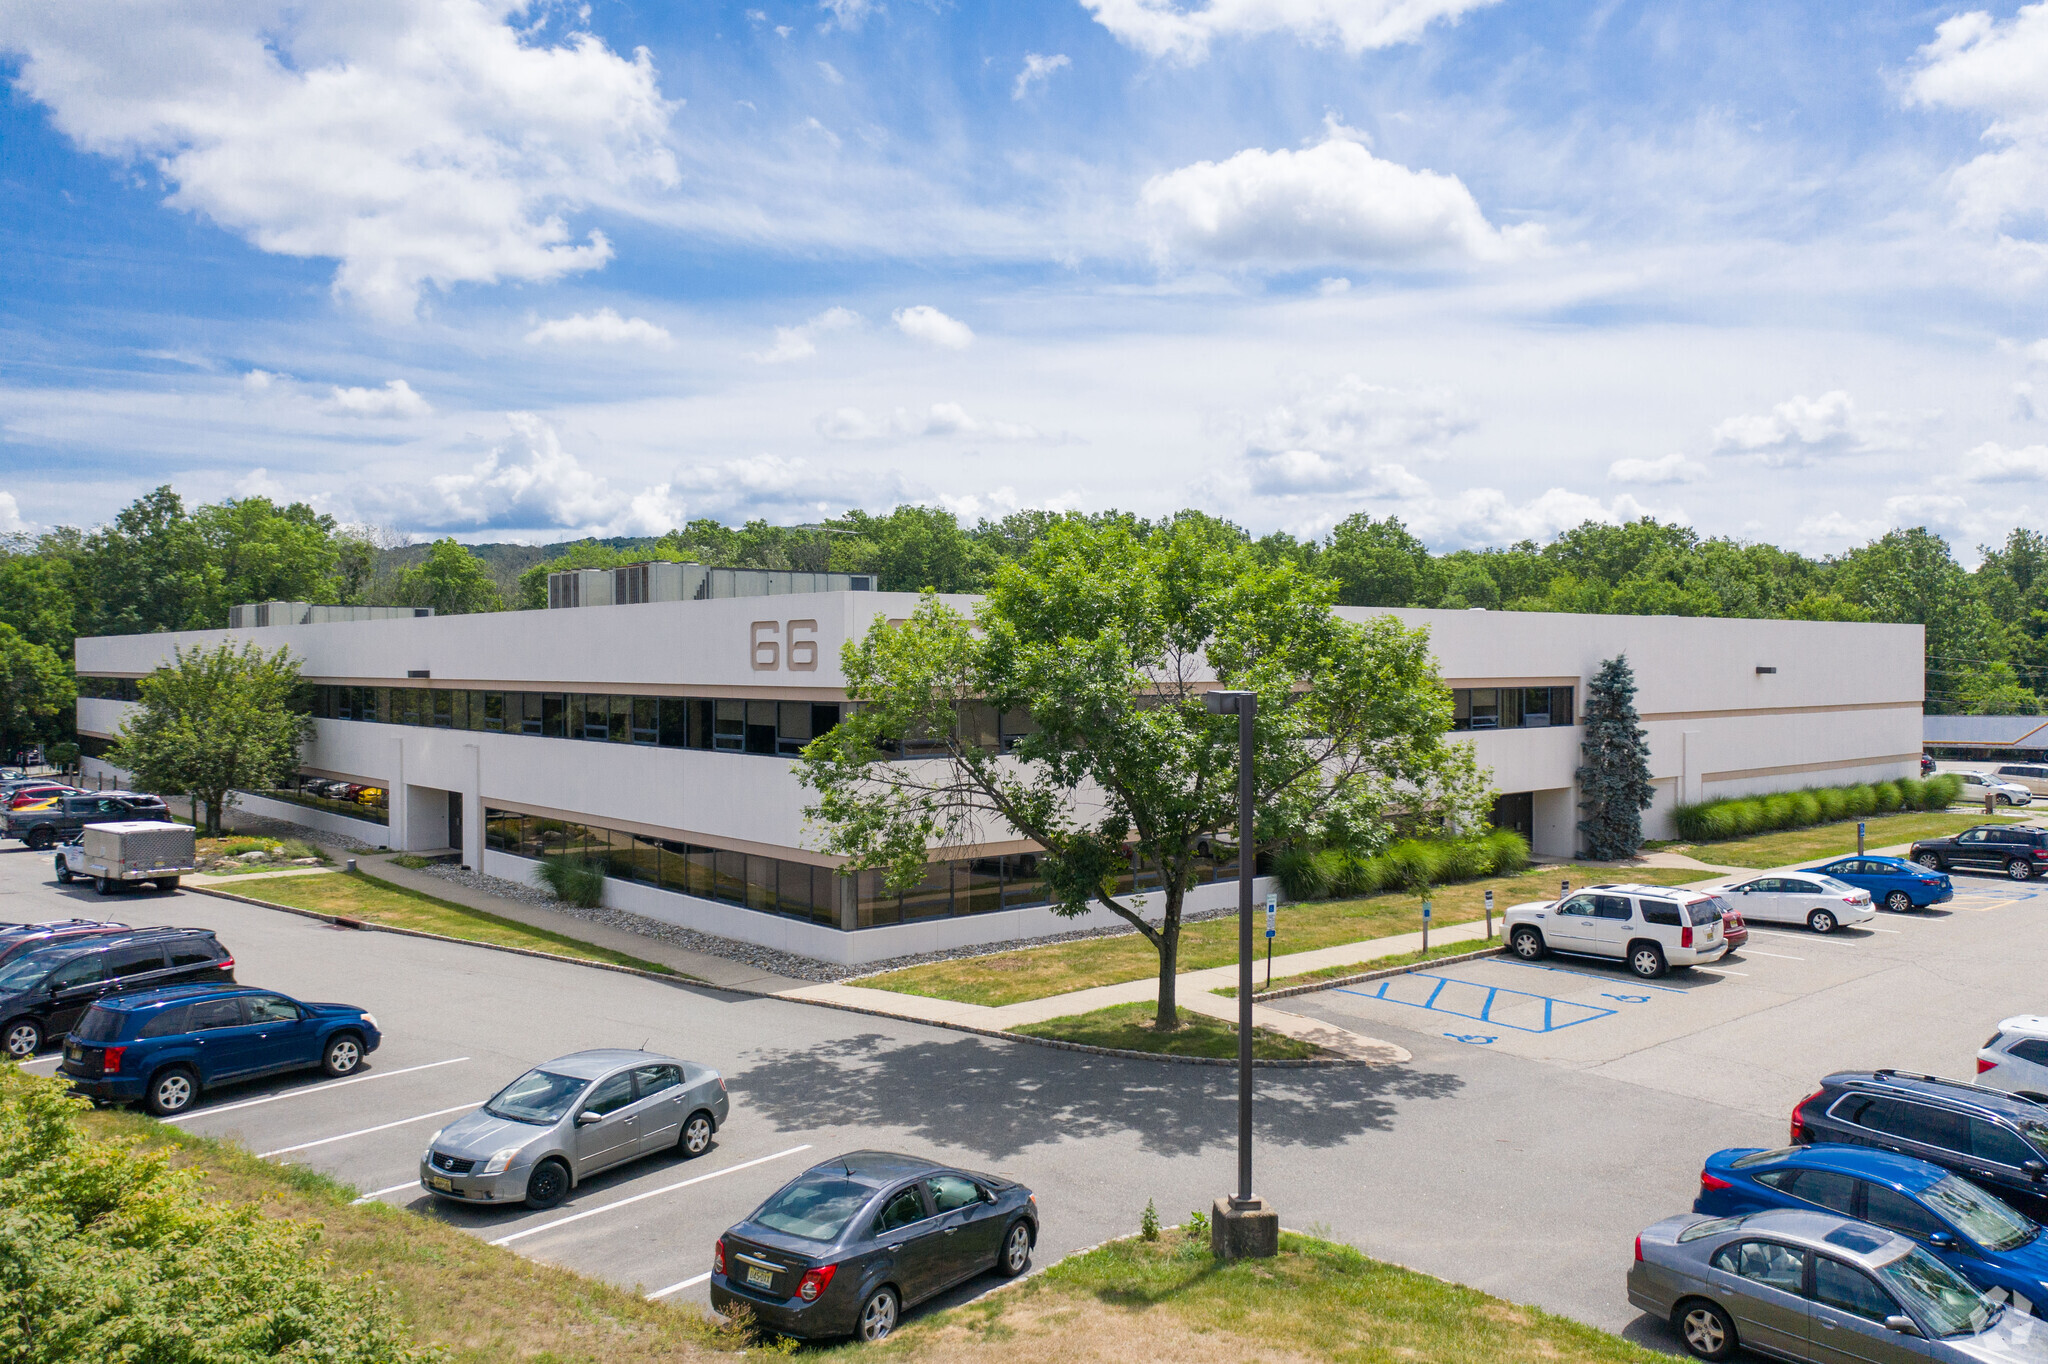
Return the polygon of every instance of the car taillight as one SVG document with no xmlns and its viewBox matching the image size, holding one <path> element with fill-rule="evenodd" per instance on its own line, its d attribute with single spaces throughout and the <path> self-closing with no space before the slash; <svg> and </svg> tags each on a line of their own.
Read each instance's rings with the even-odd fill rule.
<svg viewBox="0 0 2048 1364">
<path fill-rule="evenodd" d="M 1727 1189 L 1733 1187 L 1730 1182 L 1703 1170 L 1700 1176 L 1700 1186 L 1703 1191 Z"/>
<path fill-rule="evenodd" d="M 222 959 L 215 963 L 215 969 L 224 970 L 232 970 L 236 964 L 232 957 L 228 957 Z"/>
<path fill-rule="evenodd" d="M 111 1074 L 119 1071 L 126 1046 L 107 1047 L 103 1054 L 103 1073 Z"/>
<path fill-rule="evenodd" d="M 1979 1057 L 1976 1062 L 1978 1074 L 1983 1074 L 1995 1068 L 1999 1062 Z"/>
<path fill-rule="evenodd" d="M 836 1270 L 835 1263 L 812 1268 L 803 1275 L 796 1288 L 796 1295 L 807 1303 L 816 1301 L 829 1285 Z"/>
<path fill-rule="evenodd" d="M 1826 1091 L 1824 1089 L 1806 1097 L 1793 1111 L 1790 1126 L 1790 1143 L 1794 1145 L 1805 1145 L 1811 1140 L 1803 1122 L 1803 1109 L 1823 1097 Z"/>
<path fill-rule="evenodd" d="M 726 1272 L 725 1249 L 722 1237 L 715 1243 L 714 1252 L 714 1272 L 722 1275 Z"/>
<path fill-rule="evenodd" d="M 1689 925 L 1682 928 L 1680 947 L 1690 949 L 1693 945 L 1693 928 Z"/>
<path fill-rule="evenodd" d="M 1639 1262 L 1643 1261 L 1642 1245 L 1640 1235 L 1634 1240 L 1634 1257 L 1635 1261 Z"/>
</svg>

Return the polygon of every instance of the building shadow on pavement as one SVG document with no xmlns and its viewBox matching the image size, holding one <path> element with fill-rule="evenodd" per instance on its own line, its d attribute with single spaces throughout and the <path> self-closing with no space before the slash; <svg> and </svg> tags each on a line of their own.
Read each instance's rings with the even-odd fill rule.
<svg viewBox="0 0 2048 1364">
<path fill-rule="evenodd" d="M 1134 1133 L 1143 1149 L 1158 1155 L 1189 1155 L 1235 1142 L 1236 1069 L 1096 1056 L 962 1035 L 957 1041 L 901 1041 L 878 1034 L 863 1034 L 800 1048 L 749 1052 L 728 1077 L 751 1111 L 787 1130 L 876 1126 L 906 1128 L 921 1140 L 971 1148 L 994 1162 L 1064 1138 Z M 1261 1142 L 1315 1148 L 1336 1146 L 1364 1132 L 1391 1129 L 1406 1103 L 1451 1098 L 1464 1086 L 1458 1076 L 1402 1066 L 1261 1069 L 1257 1071 L 1257 1115 Z"/>
</svg>

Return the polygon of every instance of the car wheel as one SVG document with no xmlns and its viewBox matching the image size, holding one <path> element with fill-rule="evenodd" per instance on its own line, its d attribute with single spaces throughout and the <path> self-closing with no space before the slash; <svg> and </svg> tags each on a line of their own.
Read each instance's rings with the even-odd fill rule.
<svg viewBox="0 0 2048 1364">
<path fill-rule="evenodd" d="M 1024 1221 L 1020 1220 L 1012 1224 L 1005 1236 L 998 1264 L 999 1272 L 1005 1276 L 1013 1278 L 1023 1273 L 1029 1265 L 1032 1247 L 1029 1227 Z"/>
<path fill-rule="evenodd" d="M 1726 1360 L 1737 1350 L 1737 1337 L 1733 1323 L 1725 1311 L 1716 1304 L 1700 1299 L 1694 1299 L 1682 1304 L 1675 1314 L 1675 1324 L 1689 1351 L 1699 1358 L 1712 1361 Z"/>
<path fill-rule="evenodd" d="M 538 1164 L 530 1175 L 525 1200 L 526 1206 L 538 1210 L 549 1209 L 559 1204 L 568 1192 L 570 1183 L 568 1169 L 558 1159 L 547 1159 Z"/>
<path fill-rule="evenodd" d="M 174 892 L 178 889 L 180 882 L 180 877 L 173 876 L 171 877 L 157 878 L 154 883 L 160 892 Z"/>
<path fill-rule="evenodd" d="M 332 1038 L 323 1052 L 322 1069 L 329 1077 L 340 1077 L 352 1073 L 361 1066 L 363 1055 L 361 1039 L 352 1033 L 343 1033 Z"/>
<path fill-rule="evenodd" d="M 2033 873 L 2031 863 L 2025 859 L 2015 858 L 2008 861 L 2006 868 L 2006 872 L 2009 878 L 2015 881 L 2025 881 L 2030 879 Z"/>
<path fill-rule="evenodd" d="M 1634 972 L 1645 980 L 1654 980 L 1665 973 L 1664 949 L 1651 942 L 1640 942 L 1628 950 L 1628 969 Z"/>
<path fill-rule="evenodd" d="M 1927 870 L 1939 872 L 1945 870 L 1940 857 L 1930 852 L 1920 855 L 1916 860 L 1919 865 Z"/>
<path fill-rule="evenodd" d="M 1887 895 L 1884 902 L 1887 909 L 1899 913 L 1909 912 L 1913 907 L 1913 903 L 1910 897 L 1902 890 L 1894 890 Z"/>
<path fill-rule="evenodd" d="M 1524 927 L 1515 930 L 1510 936 L 1510 946 L 1517 956 L 1525 960 L 1536 960 L 1545 955 L 1545 948 L 1541 933 L 1534 928 Z"/>
<path fill-rule="evenodd" d="M 55 844 L 54 832 L 45 825 L 31 830 L 25 841 L 30 848 L 37 851 L 46 851 Z"/>
<path fill-rule="evenodd" d="M 41 1026 L 33 1019 L 19 1019 L 7 1024 L 4 1033 L 5 1048 L 8 1058 L 15 1061 L 23 1061 L 35 1055 L 43 1044 L 43 1032 Z"/>
<path fill-rule="evenodd" d="M 73 877 L 64 858 L 60 854 L 55 863 L 55 878 L 60 885 L 67 885 L 71 883 Z"/>
<path fill-rule="evenodd" d="M 683 1125 L 678 1140 L 678 1150 L 684 1159 L 689 1159 L 703 1154 L 710 1144 L 714 1130 L 713 1121 L 708 1113 L 700 1111 L 691 1115 Z"/>
<path fill-rule="evenodd" d="M 113 894 L 113 883 L 109 878 L 96 875 L 93 879 L 95 893 L 102 896 Z"/>
<path fill-rule="evenodd" d="M 858 1335 L 861 1340 L 868 1343 L 878 1342 L 887 1337 L 897 1324 L 899 1301 L 895 1290 L 885 1286 L 874 1291 L 863 1304 L 858 1318 Z"/>
<path fill-rule="evenodd" d="M 145 1100 L 145 1104 L 149 1112 L 159 1117 L 175 1115 L 188 1109 L 197 1097 L 198 1087 L 192 1072 L 182 1067 L 173 1067 L 160 1072 L 151 1079 Z"/>
<path fill-rule="evenodd" d="M 1825 909 L 1814 909 L 1807 918 L 1807 924 L 1812 931 L 1818 934 L 1826 934 L 1834 931 L 1838 923 L 1833 913 Z"/>
</svg>

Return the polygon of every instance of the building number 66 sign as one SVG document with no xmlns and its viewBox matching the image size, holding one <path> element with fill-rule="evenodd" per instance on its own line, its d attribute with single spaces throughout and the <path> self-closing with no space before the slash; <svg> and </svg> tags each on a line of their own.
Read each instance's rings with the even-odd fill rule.
<svg viewBox="0 0 2048 1364">
<path fill-rule="evenodd" d="M 816 619 L 794 619 L 783 622 L 764 620 L 750 622 L 750 660 L 753 671 L 774 671 L 784 669 L 795 671 L 817 671 L 819 652 L 816 636 L 818 625 Z"/>
</svg>

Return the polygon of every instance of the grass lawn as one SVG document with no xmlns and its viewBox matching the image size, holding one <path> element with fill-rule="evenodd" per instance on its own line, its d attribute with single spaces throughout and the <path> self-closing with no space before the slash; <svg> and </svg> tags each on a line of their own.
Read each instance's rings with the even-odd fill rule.
<svg viewBox="0 0 2048 1364">
<path fill-rule="evenodd" d="M 1042 1038 L 1120 1049 L 1183 1056 L 1234 1058 L 1238 1054 L 1237 1030 L 1234 1025 L 1181 1008 L 1182 1027 L 1167 1035 L 1154 1031 L 1155 1003 L 1142 1002 L 1114 1006 L 1090 1012 L 1016 1027 L 1009 1031 Z M 1254 1029 L 1254 1056 L 1259 1059 L 1310 1059 L 1324 1054 L 1313 1045 L 1263 1029 Z"/>
<path fill-rule="evenodd" d="M 1755 868 L 1764 868 L 1853 854 L 1856 847 L 1856 821 L 1852 820 L 1797 830 L 1754 835 L 1745 838 L 1697 844 L 1669 844 L 1667 848 L 1714 864 Z M 2026 816 L 2001 815 L 1987 821 L 1981 812 L 1970 814 L 1923 812 L 1868 817 L 1865 846 L 1873 849 L 1929 837 L 1944 836 L 1987 822 L 2014 822 Z"/>
<path fill-rule="evenodd" d="M 1669 1358 L 1597 1329 L 1366 1257 L 1352 1248 L 1302 1235 L 1283 1234 L 1277 1259 L 1218 1264 L 1206 1245 L 1169 1228 L 1155 1242 L 1123 1239 L 1062 1261 L 1015 1288 L 909 1324 L 878 1347 L 845 1346 L 818 1354 L 919 1364 L 1002 1364 L 1025 1358 L 1115 1364 L 1136 1360 L 1177 1360 L 1203 1364 L 1242 1360 L 1503 1364 L 1508 1361 L 1544 1361 L 1548 1364 L 1668 1364 Z"/>
<path fill-rule="evenodd" d="M 627 966 L 669 975 L 680 975 L 668 967 L 446 901 L 409 891 L 360 872 L 261 879 L 236 888 L 234 893 L 267 902 L 452 937 Z"/>
<path fill-rule="evenodd" d="M 389 1294 L 420 1342 L 441 1347 L 452 1364 L 497 1364 L 501 1360 L 556 1364 L 646 1364 L 683 1359 L 729 1359 L 745 1343 L 726 1334 L 697 1308 L 649 1303 L 640 1294 L 522 1257 L 442 1221 L 379 1204 L 351 1205 L 355 1191 L 303 1166 L 283 1167 L 259 1160 L 239 1146 L 189 1134 L 130 1112 L 109 1110 L 81 1115 L 89 1135 L 139 1139 L 146 1147 L 172 1147 L 175 1163 L 203 1171 L 207 1197 L 254 1204 L 266 1214 L 316 1223 L 322 1228 L 319 1245 L 347 1275 L 369 1275 Z"/>
<path fill-rule="evenodd" d="M 1157 976 L 1157 953 L 1143 936 L 1129 934 L 916 966 L 852 982 L 860 986 L 962 1002 L 999 1006 L 1097 986 Z M 1289 904 L 1279 909 L 1276 956 L 1421 930 L 1421 896 L 1392 892 L 1357 899 Z M 1579 886 L 1618 877 L 1655 884 L 1681 884 L 1708 875 L 1694 870 L 1642 868 L 1619 873 L 1613 869 L 1572 864 L 1438 888 L 1432 892 L 1434 926 L 1442 927 L 1483 918 L 1483 891 L 1496 892 L 1496 913 L 1519 902 L 1555 897 L 1561 878 Z M 1180 939 L 1179 970 L 1188 971 L 1232 964 L 1237 960 L 1237 922 L 1232 916 L 1184 926 Z"/>
<path fill-rule="evenodd" d="M 1263 969 L 1256 974 L 1257 992 L 1340 978 L 1378 970 L 1417 965 L 1447 957 L 1460 956 L 1502 946 L 1501 926 L 1497 924 L 1493 940 L 1475 939 L 1446 943 L 1434 943 L 1426 954 L 1419 952 L 1377 958 L 1274 978 L 1268 986 Z M 1236 998 L 1237 991 L 1234 985 L 1210 991 L 1228 998 Z"/>
</svg>

